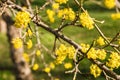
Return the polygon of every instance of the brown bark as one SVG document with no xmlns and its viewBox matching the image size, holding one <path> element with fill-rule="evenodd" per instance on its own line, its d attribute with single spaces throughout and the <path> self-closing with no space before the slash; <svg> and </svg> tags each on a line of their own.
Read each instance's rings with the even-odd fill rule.
<svg viewBox="0 0 120 80">
<path fill-rule="evenodd" d="M 2 33 L 6 33 L 6 23 L 2 20 L 4 19 L 0 18 L 0 32 Z"/>
<path fill-rule="evenodd" d="M 5 13 L 4 15 L 3 13 L 3 18 L 5 21 L 7 25 L 7 33 L 8 41 L 10 45 L 10 51 L 12 62 L 14 63 L 15 69 L 14 68 L 15 72 L 16 80 L 33 80 L 33 75 L 32 77 L 31 71 L 27 62 L 25 62 L 25 60 L 22 55 L 24 51 L 23 47 L 18 49 L 15 49 L 12 44 L 11 42 L 13 38 L 18 37 L 19 37 L 19 33 L 18 29 L 13 26 L 14 22 L 9 14 Z"/>
</svg>

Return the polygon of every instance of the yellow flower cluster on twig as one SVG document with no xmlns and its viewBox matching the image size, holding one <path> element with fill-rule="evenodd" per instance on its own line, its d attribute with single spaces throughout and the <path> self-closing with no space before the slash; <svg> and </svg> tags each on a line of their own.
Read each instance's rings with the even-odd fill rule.
<svg viewBox="0 0 120 80">
<path fill-rule="evenodd" d="M 105 42 L 103 38 L 101 37 L 100 37 L 96 40 L 97 44 L 99 44 L 101 46 L 105 45 Z"/>
<path fill-rule="evenodd" d="M 17 38 L 13 38 L 12 41 L 12 43 L 15 49 L 17 49 L 22 48 L 23 44 L 22 40 L 18 37 Z"/>
<path fill-rule="evenodd" d="M 65 63 L 64 65 L 65 69 L 68 69 L 72 68 L 72 64 L 70 63 Z"/>
<path fill-rule="evenodd" d="M 92 64 L 90 67 L 90 72 L 95 78 L 99 76 L 100 76 L 100 75 L 102 71 L 96 64 Z"/>
<path fill-rule="evenodd" d="M 115 14 L 111 14 L 111 18 L 114 20 L 120 19 L 120 13 L 113 13 Z"/>
<path fill-rule="evenodd" d="M 57 49 L 55 53 L 56 53 L 57 58 L 56 59 L 56 63 L 58 64 L 60 64 L 66 59 L 67 55 L 69 59 L 73 59 L 75 54 L 75 48 L 72 46 L 68 47 L 63 44 L 62 43 L 58 49 Z"/>
<path fill-rule="evenodd" d="M 106 65 L 112 69 L 120 67 L 120 55 L 118 53 L 114 52 L 113 51 L 110 55 L 110 60 L 109 58 L 107 63 L 106 61 Z"/>
<path fill-rule="evenodd" d="M 93 59 L 97 59 L 104 60 L 106 58 L 106 54 L 107 54 L 104 49 L 98 49 L 96 50 L 95 48 L 91 48 L 87 54 L 88 59 L 91 59 L 89 58 Z"/>
<path fill-rule="evenodd" d="M 39 69 L 39 65 L 36 63 L 35 63 L 32 68 L 34 71 L 38 70 Z"/>
<path fill-rule="evenodd" d="M 14 23 L 15 27 L 19 28 L 24 27 L 25 29 L 28 25 L 28 22 L 29 24 L 31 19 L 30 18 L 30 14 L 27 12 L 21 11 L 17 13 L 15 17 L 15 25 Z"/>
<path fill-rule="evenodd" d="M 104 5 L 109 9 L 111 9 L 115 7 L 115 0 L 104 0 Z"/>
<path fill-rule="evenodd" d="M 80 19 L 80 23 L 81 23 L 83 27 L 85 27 L 89 29 L 93 29 L 94 27 L 94 21 L 93 20 L 89 15 L 87 11 L 83 12 L 82 12 L 79 17 Z"/>
</svg>

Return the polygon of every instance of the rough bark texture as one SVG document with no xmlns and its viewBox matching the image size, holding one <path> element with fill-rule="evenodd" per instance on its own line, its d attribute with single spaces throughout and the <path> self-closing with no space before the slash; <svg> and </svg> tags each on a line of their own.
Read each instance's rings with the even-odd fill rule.
<svg viewBox="0 0 120 80">
<path fill-rule="evenodd" d="M 2 33 L 6 33 L 6 23 L 2 20 L 4 19 L 0 18 L 0 32 Z"/>
<path fill-rule="evenodd" d="M 11 58 L 14 64 L 15 68 L 14 71 L 15 69 L 16 80 L 33 80 L 33 75 L 32 77 L 31 71 L 29 67 L 28 63 L 25 62 L 25 60 L 22 55 L 24 51 L 23 48 L 15 49 L 12 44 L 11 42 L 13 38 L 21 36 L 19 34 L 18 28 L 17 30 L 14 26 L 13 27 L 14 22 L 9 14 L 5 13 L 4 15 L 3 13 L 3 18 L 7 24 L 7 31 L 8 41 L 10 45 L 10 50 Z"/>
</svg>

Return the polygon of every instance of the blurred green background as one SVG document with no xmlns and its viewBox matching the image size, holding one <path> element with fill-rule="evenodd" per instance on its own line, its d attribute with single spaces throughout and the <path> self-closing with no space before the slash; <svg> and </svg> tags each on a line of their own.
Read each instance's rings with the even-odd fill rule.
<svg viewBox="0 0 120 80">
<path fill-rule="evenodd" d="M 113 13 L 115 13 L 115 10 L 109 10 L 103 7 L 101 7 L 97 5 L 90 2 L 86 2 L 84 6 L 85 10 L 86 8 L 90 14 L 91 17 L 101 21 L 103 21 L 104 19 L 105 23 L 103 24 L 97 24 L 101 27 L 100 28 L 107 37 L 113 37 L 118 32 L 120 32 L 120 21 L 118 20 L 112 20 L 110 15 Z M 15 80 L 12 70 L 13 65 L 10 58 L 9 51 L 9 46 L 7 40 L 6 34 L 0 33 L 0 68 L 5 67 L 6 67 L 9 69 L 7 70 L 0 69 L 0 80 Z M 75 27 L 71 26 L 67 27 L 63 30 L 63 32 L 64 34 L 76 42 L 80 44 L 81 43 L 92 43 L 93 40 L 98 37 L 99 34 L 98 33 L 95 29 L 91 30 L 88 30 L 84 28 Z M 47 48 L 52 50 L 53 45 L 54 41 L 54 36 L 48 32 L 44 30 L 41 28 L 39 28 L 41 34 L 43 35 L 40 35 L 41 41 L 41 43 L 45 45 Z M 65 74 L 65 70 L 61 64 L 60 66 L 56 66 L 58 67 L 53 71 L 51 72 L 53 76 L 60 78 L 60 80 L 72 80 L 73 74 Z M 35 80 L 50 80 L 46 73 L 40 70 L 36 71 L 33 71 L 35 78 Z M 81 61 L 79 68 L 83 73 L 88 73 L 89 71 L 89 67 L 91 63 L 87 60 L 85 59 Z M 96 79 L 93 78 L 93 76 L 87 76 L 78 74 L 76 80 L 105 80 L 102 73 L 102 76 Z M 34 0 L 32 3 L 32 5 L 33 7 L 38 6 L 42 6 L 44 4 L 45 0 Z M 77 10 L 78 7 L 73 3 L 73 0 L 69 0 L 69 5 L 71 8 L 72 6 L 74 10 Z M 44 20 L 48 21 L 47 17 L 45 13 L 45 11 L 44 11 L 39 14 L 43 16 Z M 50 62 L 51 60 L 51 59 L 48 54 L 45 54 L 46 60 L 46 62 Z M 60 23 L 56 20 L 56 21 L 54 24 L 50 25 L 54 28 Z M 42 61 L 39 60 L 39 58 L 37 58 L 39 62 L 40 67 L 42 68 L 43 66 Z M 120 72 L 119 70 L 118 72 Z"/>
</svg>

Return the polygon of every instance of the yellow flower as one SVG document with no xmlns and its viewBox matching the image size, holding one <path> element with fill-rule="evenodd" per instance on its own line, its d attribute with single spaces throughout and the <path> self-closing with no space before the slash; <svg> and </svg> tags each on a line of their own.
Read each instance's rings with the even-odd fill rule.
<svg viewBox="0 0 120 80">
<path fill-rule="evenodd" d="M 47 73 L 50 73 L 51 69 L 48 67 L 47 67 L 43 70 Z"/>
<path fill-rule="evenodd" d="M 27 49 L 28 49 L 32 48 L 32 44 L 33 45 L 31 40 L 29 39 L 27 43 Z"/>
<path fill-rule="evenodd" d="M 86 11 L 82 13 L 81 13 L 79 17 L 80 19 L 80 23 L 81 23 L 83 27 L 85 27 L 89 29 L 93 29 L 94 28 L 93 23 L 94 25 L 94 22 L 90 16 L 89 15 L 87 11 Z"/>
<path fill-rule="evenodd" d="M 115 0 L 104 0 L 104 5 L 109 9 L 111 9 L 115 7 Z"/>
<path fill-rule="evenodd" d="M 53 3 L 52 6 L 52 8 L 56 10 L 59 9 L 59 4 L 57 3 Z"/>
<path fill-rule="evenodd" d="M 64 65 L 65 69 L 68 69 L 72 68 L 72 64 L 70 63 L 65 63 Z"/>
<path fill-rule="evenodd" d="M 120 19 L 120 13 L 113 13 L 115 14 L 111 14 L 111 18 L 114 20 Z"/>
<path fill-rule="evenodd" d="M 48 9 L 47 12 L 48 17 L 51 23 L 52 22 L 53 23 L 54 22 L 54 18 L 55 12 L 52 10 Z"/>
<path fill-rule="evenodd" d="M 100 37 L 95 41 L 101 46 L 105 45 L 105 42 L 103 38 L 101 37 Z"/>
<path fill-rule="evenodd" d="M 65 8 L 58 11 L 58 17 L 61 18 L 63 17 L 67 20 L 71 20 L 72 22 L 75 18 L 75 12 L 71 9 L 73 8 Z"/>
<path fill-rule="evenodd" d="M 66 59 L 67 55 L 67 47 L 63 44 L 62 43 L 58 49 L 57 49 L 55 53 L 56 53 L 57 58 L 56 59 L 56 64 L 60 64 Z"/>
<path fill-rule="evenodd" d="M 34 71 L 39 69 L 39 65 L 38 64 L 34 64 L 32 68 Z"/>
<path fill-rule="evenodd" d="M 97 51 L 96 49 L 96 54 L 98 59 L 103 60 L 106 58 L 106 54 L 107 54 L 104 49 L 100 49 L 102 50 L 99 49 Z"/>
<path fill-rule="evenodd" d="M 58 56 L 56 59 L 55 63 L 58 64 L 62 64 L 62 63 L 66 58 L 66 56 Z"/>
<path fill-rule="evenodd" d="M 93 48 L 91 48 L 87 54 L 88 59 L 91 59 L 89 58 L 93 59 L 97 59 L 97 57 L 96 50 Z"/>
<path fill-rule="evenodd" d="M 15 27 L 19 28 L 24 27 L 25 29 L 28 25 L 28 22 L 29 24 L 31 19 L 30 18 L 30 14 L 27 12 L 21 11 L 17 13 L 15 17 L 15 25 L 14 23 Z"/>
<path fill-rule="evenodd" d="M 32 36 L 33 34 L 31 30 L 29 28 L 27 31 L 27 36 Z"/>
<path fill-rule="evenodd" d="M 49 66 L 50 66 L 51 69 L 54 69 L 55 67 L 54 63 L 51 62 Z"/>
<path fill-rule="evenodd" d="M 67 55 L 67 47 L 63 44 L 61 44 L 59 48 L 59 49 L 56 50 L 56 55 L 58 56 L 62 56 Z"/>
<path fill-rule="evenodd" d="M 100 76 L 100 75 L 102 71 L 96 64 L 92 64 L 90 67 L 90 72 L 95 78 L 99 76 Z"/>
<path fill-rule="evenodd" d="M 36 56 L 40 56 L 41 54 L 40 50 L 37 50 L 36 52 Z"/>
<path fill-rule="evenodd" d="M 64 4 L 62 3 L 66 4 L 68 0 L 54 0 L 60 4 Z"/>
<path fill-rule="evenodd" d="M 90 47 L 90 45 L 88 44 L 81 43 L 80 45 L 82 48 L 82 50 L 85 54 L 87 52 Z"/>
<path fill-rule="evenodd" d="M 67 51 L 69 59 L 73 59 L 75 54 L 75 49 L 72 45 L 71 47 L 68 47 Z"/>
<path fill-rule="evenodd" d="M 118 53 L 114 52 L 113 51 L 110 55 L 110 60 L 109 58 L 107 63 L 106 61 L 106 65 L 112 69 L 120 67 L 120 55 Z"/>
<path fill-rule="evenodd" d="M 29 62 L 30 60 L 29 55 L 27 53 L 23 53 L 23 56 L 26 62 Z"/>
<path fill-rule="evenodd" d="M 23 44 L 22 40 L 18 37 L 13 39 L 12 38 L 12 43 L 15 49 L 21 48 L 23 45 Z"/>
</svg>

